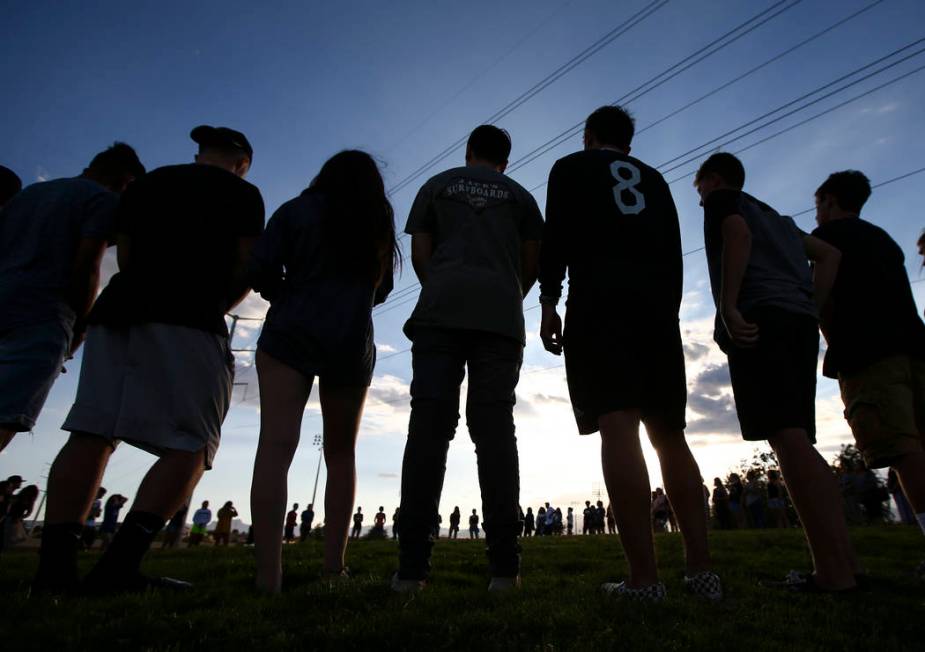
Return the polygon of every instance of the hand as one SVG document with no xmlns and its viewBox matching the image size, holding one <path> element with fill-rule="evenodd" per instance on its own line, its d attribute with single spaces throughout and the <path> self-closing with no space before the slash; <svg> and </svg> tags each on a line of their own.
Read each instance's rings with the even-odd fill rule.
<svg viewBox="0 0 925 652">
<path fill-rule="evenodd" d="M 80 330 L 73 334 L 69 352 L 67 359 L 73 359 L 75 354 L 86 338 L 86 330 Z"/>
<path fill-rule="evenodd" d="M 563 347 L 562 342 L 562 323 L 560 318 L 554 307 L 543 305 L 543 311 L 540 332 L 541 339 L 546 350 L 556 355 L 561 355 Z"/>
<path fill-rule="evenodd" d="M 721 316 L 724 324 L 734 344 L 741 348 L 749 348 L 753 347 L 757 344 L 759 337 L 759 330 L 757 325 L 746 321 L 739 310 L 734 307 L 728 307 L 723 309 Z"/>
</svg>

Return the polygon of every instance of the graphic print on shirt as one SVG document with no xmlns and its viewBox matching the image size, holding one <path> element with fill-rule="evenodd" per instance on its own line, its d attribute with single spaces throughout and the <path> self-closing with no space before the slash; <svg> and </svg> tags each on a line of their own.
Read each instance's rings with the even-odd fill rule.
<svg viewBox="0 0 925 652">
<path fill-rule="evenodd" d="M 645 197 L 636 187 L 642 180 L 640 171 L 637 167 L 626 161 L 618 159 L 610 164 L 609 169 L 616 182 L 613 192 L 615 202 L 620 211 L 626 215 L 637 215 L 645 209 Z M 624 200 L 624 192 L 629 192 L 633 199 L 628 205 Z M 625 176 L 622 171 L 628 172 L 629 176 Z"/>
<path fill-rule="evenodd" d="M 504 184 L 463 177 L 457 177 L 448 183 L 442 192 L 441 197 L 466 204 L 474 211 L 481 212 L 488 208 L 493 207 L 512 200 L 512 193 Z"/>
</svg>

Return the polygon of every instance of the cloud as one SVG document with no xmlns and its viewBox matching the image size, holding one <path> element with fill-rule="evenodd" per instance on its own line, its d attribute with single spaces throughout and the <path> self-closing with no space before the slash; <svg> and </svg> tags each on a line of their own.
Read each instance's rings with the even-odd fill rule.
<svg viewBox="0 0 925 652">
<path fill-rule="evenodd" d="M 384 472 L 378 474 L 379 479 L 380 478 L 387 479 L 397 479 L 400 477 L 398 473 L 390 472 Z"/>
<path fill-rule="evenodd" d="M 696 361 L 708 355 L 710 351 L 710 347 L 704 344 L 697 342 L 685 342 L 683 346 L 684 350 L 684 354 L 687 361 L 690 362 Z"/>
<path fill-rule="evenodd" d="M 378 353 L 393 353 L 398 350 L 394 347 L 385 343 L 380 343 L 376 345 Z"/>
<path fill-rule="evenodd" d="M 697 375 L 689 388 L 688 403 L 689 410 L 697 414 L 700 418 L 688 419 L 687 433 L 694 435 L 700 434 L 705 435 L 737 436 L 741 433 L 731 389 L 727 363 L 708 365 Z"/>
</svg>

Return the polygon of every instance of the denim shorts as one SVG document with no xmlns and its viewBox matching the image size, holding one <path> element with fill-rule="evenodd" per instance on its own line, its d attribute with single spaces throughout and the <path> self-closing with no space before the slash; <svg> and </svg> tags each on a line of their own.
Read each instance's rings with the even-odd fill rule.
<svg viewBox="0 0 925 652">
<path fill-rule="evenodd" d="M 0 332 L 0 425 L 18 432 L 32 430 L 50 391 L 61 370 L 71 344 L 72 334 L 69 328 L 59 321 L 53 320 Z"/>
</svg>

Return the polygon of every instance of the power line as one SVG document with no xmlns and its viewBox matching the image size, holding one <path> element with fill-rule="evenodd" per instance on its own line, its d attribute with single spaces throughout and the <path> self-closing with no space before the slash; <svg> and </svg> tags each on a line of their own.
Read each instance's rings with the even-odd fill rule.
<svg viewBox="0 0 925 652">
<path fill-rule="evenodd" d="M 611 105 L 628 104 L 639 99 L 698 63 L 722 50 L 779 15 L 795 7 L 802 0 L 795 0 L 769 16 L 765 15 L 786 3 L 779 2 L 750 18 L 731 30 L 680 60 L 657 75 L 651 78 L 611 103 Z M 510 174 L 530 163 L 581 131 L 585 121 L 580 121 L 532 150 L 511 164 L 506 172 Z"/>
<path fill-rule="evenodd" d="M 876 0 L 876 1 L 845 17 L 757 65 L 727 81 L 695 99 L 673 110 L 655 121 L 636 131 L 637 136 L 676 116 L 690 108 L 745 79 L 760 70 L 790 54 L 802 47 L 818 39 L 883 2 L 885 0 Z M 549 180 L 545 180 L 528 190 L 532 193 L 547 185 Z M 566 142 L 567 138 L 559 141 L 551 147 L 544 150 L 543 154 Z M 569 138 L 576 134 L 570 133 Z"/>
<path fill-rule="evenodd" d="M 666 5 L 669 0 L 654 0 L 626 20 L 620 23 L 590 45 L 557 68 L 531 87 L 509 102 L 486 120 L 487 124 L 493 124 L 504 117 L 602 49 Z M 389 189 L 390 194 L 400 191 L 436 164 L 444 159 L 457 148 L 466 142 L 468 134 L 456 140 Z"/>
</svg>

